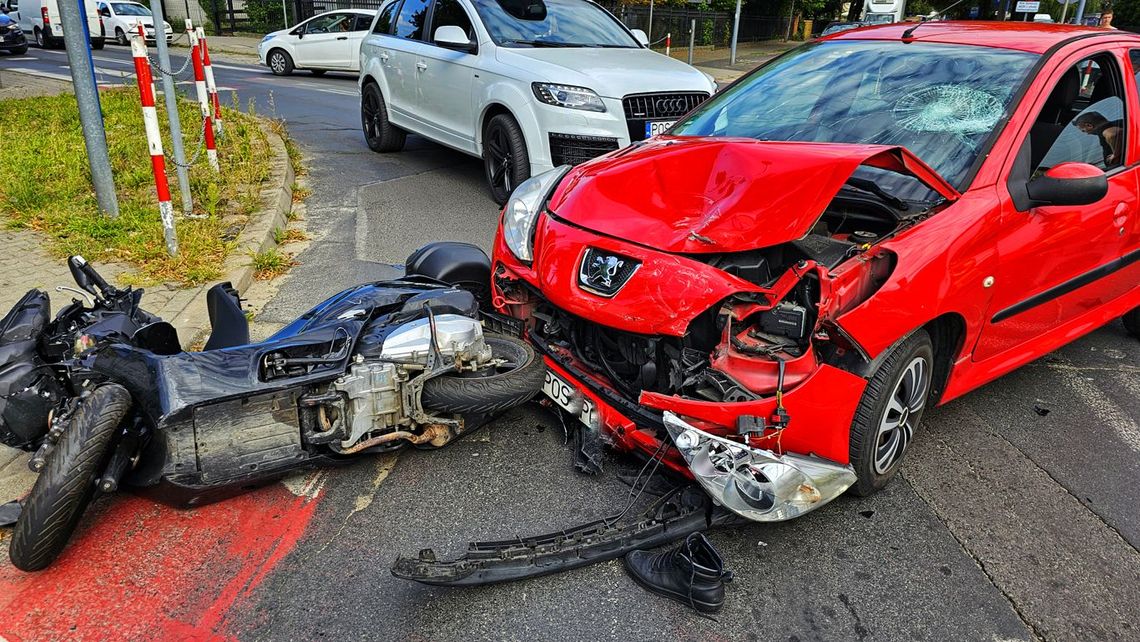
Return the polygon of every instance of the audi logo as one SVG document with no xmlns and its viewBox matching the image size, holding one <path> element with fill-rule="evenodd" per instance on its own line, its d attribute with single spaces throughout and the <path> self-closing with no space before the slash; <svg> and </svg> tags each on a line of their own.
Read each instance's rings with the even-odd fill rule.
<svg viewBox="0 0 1140 642">
<path fill-rule="evenodd" d="M 688 104 L 687 98 L 661 98 L 654 101 L 654 108 L 657 113 L 680 113 L 686 111 Z"/>
</svg>

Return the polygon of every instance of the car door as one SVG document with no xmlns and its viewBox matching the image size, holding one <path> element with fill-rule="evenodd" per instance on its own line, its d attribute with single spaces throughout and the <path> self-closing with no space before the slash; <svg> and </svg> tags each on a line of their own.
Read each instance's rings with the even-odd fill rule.
<svg viewBox="0 0 1140 642">
<path fill-rule="evenodd" d="M 1136 115 L 1126 108 L 1135 103 L 1124 75 L 1124 49 L 1100 47 L 1069 56 L 1052 68 L 1046 92 L 1009 168 L 1008 180 L 1004 182 L 1001 237 L 997 239 L 999 270 L 987 284 L 993 291 L 992 305 L 973 356 L 977 361 L 1008 353 L 1010 360 L 1021 360 L 1033 351 L 1033 342 L 1135 287 L 1136 274 L 1119 266 L 1130 236 L 1122 231 L 1135 216 L 1138 204 L 1138 160 L 1135 153 Z M 1090 163 L 1105 170 L 1108 184 L 1107 196 L 1090 205 L 1029 207 L 1025 200 L 1017 202 L 1027 180 L 1062 162 Z"/>
<path fill-rule="evenodd" d="M 470 98 L 478 65 L 478 51 L 465 51 L 448 48 L 429 41 L 420 47 L 416 62 L 420 102 L 418 110 L 426 124 L 434 130 L 438 139 L 451 145 L 470 151 L 475 149 L 475 106 Z M 441 26 L 457 26 L 464 30 L 470 41 L 476 41 L 477 37 L 470 12 L 459 0 L 436 0 L 432 13 L 430 31 L 433 36 Z"/>
<path fill-rule="evenodd" d="M 426 31 L 430 0 L 404 0 L 397 14 L 393 33 L 394 37 L 388 52 L 389 58 L 386 64 L 386 77 L 388 81 L 390 95 L 388 99 L 390 113 L 394 111 L 397 124 L 400 120 L 422 122 L 417 113 L 419 102 L 417 95 L 418 72 L 416 68 L 417 56 L 424 44 L 422 40 Z"/>
<path fill-rule="evenodd" d="M 294 45 L 294 61 L 297 66 L 305 68 L 328 69 L 349 69 L 351 64 L 349 33 L 354 24 L 355 14 L 341 12 L 333 12 L 312 18 L 306 24 L 303 34 Z"/>
<path fill-rule="evenodd" d="M 349 52 L 348 69 L 355 71 L 359 71 L 360 67 L 360 52 L 362 41 L 367 36 L 373 20 L 375 16 L 367 14 L 357 14 L 354 18 L 353 26 L 348 34 Z"/>
</svg>

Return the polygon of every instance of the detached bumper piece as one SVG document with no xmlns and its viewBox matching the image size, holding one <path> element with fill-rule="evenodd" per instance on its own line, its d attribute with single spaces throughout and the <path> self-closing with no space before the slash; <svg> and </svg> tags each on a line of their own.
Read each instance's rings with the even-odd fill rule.
<svg viewBox="0 0 1140 642">
<path fill-rule="evenodd" d="M 631 522 L 617 523 L 620 516 L 596 521 L 547 535 L 499 541 L 470 543 L 464 555 L 452 561 L 438 561 L 432 548 L 421 551 L 417 558 L 398 558 L 390 569 L 394 576 L 427 584 L 451 586 L 478 586 L 543 576 L 621 557 L 630 551 L 661 546 L 715 526 L 739 522 L 739 518 L 729 512 L 715 508 L 706 494 L 691 484 L 655 501 L 639 518 Z"/>
<path fill-rule="evenodd" d="M 781 455 L 716 436 L 692 426 L 671 412 L 665 412 L 663 418 L 664 425 L 698 482 L 716 503 L 747 519 L 762 522 L 783 521 L 800 516 L 831 501 L 857 480 L 853 468 L 816 457 L 788 453 Z"/>
</svg>

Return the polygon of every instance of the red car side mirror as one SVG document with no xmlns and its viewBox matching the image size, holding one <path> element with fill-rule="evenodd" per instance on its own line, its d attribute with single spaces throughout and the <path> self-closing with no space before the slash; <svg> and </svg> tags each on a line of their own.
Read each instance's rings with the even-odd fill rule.
<svg viewBox="0 0 1140 642">
<path fill-rule="evenodd" d="M 1105 172 L 1091 164 L 1076 162 L 1063 162 L 1048 169 L 1041 175 L 1031 180 L 1026 187 L 1032 206 L 1064 205 L 1071 206 L 1092 204 L 1102 199 L 1107 193 L 1107 178 Z"/>
</svg>

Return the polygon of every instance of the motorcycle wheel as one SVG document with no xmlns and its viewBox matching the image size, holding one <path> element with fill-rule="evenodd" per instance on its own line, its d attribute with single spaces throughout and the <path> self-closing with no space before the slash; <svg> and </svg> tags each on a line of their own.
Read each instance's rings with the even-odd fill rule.
<svg viewBox="0 0 1140 642">
<path fill-rule="evenodd" d="M 525 403 L 541 390 L 545 377 L 545 364 L 530 345 L 521 340 L 509 337 L 487 335 L 484 340 L 491 347 L 493 358 L 505 360 L 504 364 L 484 373 L 457 375 L 452 374 L 435 377 L 424 382 L 421 400 L 425 409 L 454 414 L 496 414 Z"/>
<path fill-rule="evenodd" d="M 94 388 L 74 413 L 29 494 L 12 536 L 9 555 L 14 567 L 24 571 L 39 571 L 50 565 L 65 547 L 96 490 L 95 482 L 110 455 L 113 436 L 130 409 L 131 397 L 127 390 L 118 384 L 106 384 Z"/>
</svg>

